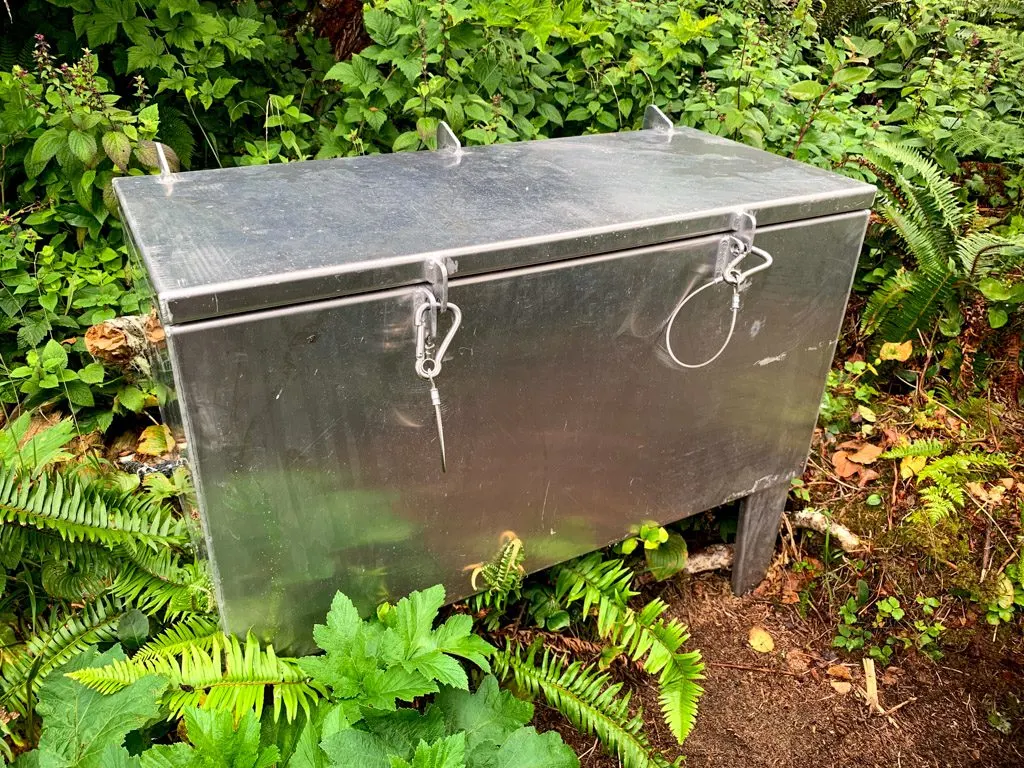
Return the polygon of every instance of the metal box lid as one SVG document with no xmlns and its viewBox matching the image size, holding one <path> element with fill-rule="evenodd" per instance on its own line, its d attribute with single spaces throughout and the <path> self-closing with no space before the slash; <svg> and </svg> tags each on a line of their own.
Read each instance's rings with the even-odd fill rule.
<svg viewBox="0 0 1024 768">
<path fill-rule="evenodd" d="M 179 323 L 424 282 L 424 263 L 442 259 L 454 277 L 611 252 L 732 230 L 736 212 L 753 212 L 759 226 L 865 209 L 873 203 L 873 186 L 692 129 L 674 128 L 465 148 L 457 151 L 418 152 L 114 179 L 125 225 L 144 263 L 165 324 Z"/>
</svg>

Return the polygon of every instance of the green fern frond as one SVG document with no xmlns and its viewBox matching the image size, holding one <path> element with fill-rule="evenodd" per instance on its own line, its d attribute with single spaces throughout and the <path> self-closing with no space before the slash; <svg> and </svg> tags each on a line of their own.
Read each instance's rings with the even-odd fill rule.
<svg viewBox="0 0 1024 768">
<path fill-rule="evenodd" d="M 155 551 L 137 546 L 126 545 L 119 548 L 123 563 L 121 571 L 111 587 L 111 591 L 136 605 L 139 609 L 151 614 L 163 610 L 169 616 L 181 613 L 209 613 L 213 608 L 213 595 L 212 584 L 204 566 L 198 563 L 182 565 L 176 555 L 169 548 Z"/>
<path fill-rule="evenodd" d="M 876 332 L 885 341 L 900 342 L 914 338 L 918 329 L 928 327 L 939 315 L 943 310 L 949 310 L 955 297 L 956 273 L 951 269 L 944 272 L 935 273 L 919 270 L 912 274 L 912 289 L 905 293 L 899 305 L 879 319 Z"/>
<path fill-rule="evenodd" d="M 194 615 L 185 617 L 146 643 L 133 657 L 133 662 L 141 662 L 152 657 L 167 657 L 180 656 L 195 647 L 205 652 L 211 652 L 216 639 L 222 636 L 216 619 L 210 616 Z"/>
<path fill-rule="evenodd" d="M 592 608 L 596 607 L 598 631 L 603 638 L 609 634 L 613 625 L 628 609 L 628 599 L 638 594 L 630 589 L 633 573 L 620 559 L 605 560 L 599 551 L 578 559 L 558 566 L 553 571 L 556 599 L 565 605 L 581 601 L 584 615 L 589 615 Z"/>
<path fill-rule="evenodd" d="M 1018 264 L 1024 251 L 1024 236 L 1008 238 L 989 232 L 975 232 L 959 240 L 956 247 L 957 255 L 963 274 L 972 279 L 977 279 L 996 269 L 1006 270 L 1008 266 L 1008 253 L 1016 256 L 1015 260 Z"/>
<path fill-rule="evenodd" d="M 933 526 L 950 517 L 957 511 L 957 507 L 952 500 L 948 498 L 941 488 L 933 485 L 920 490 L 921 509 L 924 513 L 924 519 Z"/>
<path fill-rule="evenodd" d="M 944 451 L 945 447 L 942 441 L 936 439 L 928 438 L 917 440 L 897 446 L 881 454 L 880 458 L 887 459 L 900 459 L 908 457 L 918 457 L 922 456 L 929 457 L 939 456 Z"/>
<path fill-rule="evenodd" d="M 960 452 L 934 460 L 918 473 L 918 479 L 944 480 L 946 482 L 958 482 L 965 481 L 971 473 L 1009 469 L 1009 462 L 1002 453 Z"/>
<path fill-rule="evenodd" d="M 115 569 L 109 558 L 88 558 L 80 556 L 73 562 L 62 559 L 50 559 L 43 561 L 41 569 L 41 582 L 44 590 L 51 596 L 70 601 L 88 601 L 96 598 L 105 593 L 113 576 Z"/>
<path fill-rule="evenodd" d="M 963 205 L 958 197 L 958 189 L 938 165 L 926 158 L 912 147 L 884 142 L 877 142 L 868 153 L 869 158 L 878 163 L 884 163 L 883 158 L 891 162 L 885 164 L 890 168 L 898 165 L 898 171 L 892 174 L 894 180 L 909 198 L 913 199 L 929 221 L 936 223 L 942 222 L 948 230 L 955 231 L 965 224 L 967 220 Z M 914 181 L 910 180 L 906 169 L 913 171 L 916 177 Z"/>
<path fill-rule="evenodd" d="M 988 159 L 999 160 L 1020 159 L 1024 150 L 1024 128 L 1016 124 L 993 120 L 988 120 L 979 125 L 966 125 L 954 130 L 949 139 L 958 155 L 964 157 L 975 155 Z"/>
<path fill-rule="evenodd" d="M 234 636 L 215 635 L 208 651 L 192 643 L 184 643 L 180 656 L 171 656 L 151 654 L 126 660 L 119 660 L 102 668 L 77 670 L 69 675 L 88 687 L 103 693 L 112 693 L 122 689 L 148 674 L 165 676 L 171 684 L 162 701 L 172 717 L 178 716 L 188 707 L 230 711 L 236 720 L 251 710 L 258 718 L 263 710 L 266 693 L 271 693 L 274 719 L 280 719 L 282 708 L 289 723 L 301 711 L 308 716 L 312 706 L 325 692 L 304 675 L 293 659 L 277 657 L 271 645 L 261 648 L 259 642 L 250 634 L 243 646 Z"/>
<path fill-rule="evenodd" d="M 622 683 L 610 683 L 609 676 L 579 662 L 567 664 L 559 657 L 545 650 L 538 666 L 536 659 L 536 648 L 530 649 L 524 657 L 521 648 L 510 645 L 493 658 L 496 674 L 506 678 L 511 675 L 518 687 L 534 695 L 541 694 L 549 705 L 558 711 L 583 734 L 597 737 L 608 752 L 617 757 L 625 768 L 656 768 L 679 767 L 682 758 L 670 763 L 652 747 L 643 730 L 642 711 L 629 715 L 630 694 L 622 692 Z"/>
<path fill-rule="evenodd" d="M 475 611 L 493 608 L 498 612 L 489 615 L 489 621 L 496 625 L 500 619 L 500 615 L 509 601 L 518 599 L 525 575 L 524 563 L 525 557 L 522 541 L 513 534 L 504 543 L 501 549 L 495 557 L 472 572 L 471 582 L 474 589 L 478 589 L 477 578 L 483 581 L 484 589 L 471 598 Z"/>
<path fill-rule="evenodd" d="M 1024 32 L 1017 31 L 1003 27 L 994 27 L 978 25 L 975 29 L 982 40 L 999 50 L 1002 60 L 1010 65 L 1024 63 Z"/>
<path fill-rule="evenodd" d="M 628 611 L 621 624 L 615 627 L 608 638 L 610 642 L 623 648 L 624 653 L 635 662 L 641 663 L 647 672 L 658 677 L 660 689 L 660 702 L 664 719 L 680 745 L 690 733 L 696 721 L 698 699 L 704 691 L 696 682 L 704 677 L 700 651 L 680 652 L 689 637 L 686 627 L 676 619 L 666 620 L 662 617 L 669 607 L 659 599 L 654 599 L 638 612 Z"/>
<path fill-rule="evenodd" d="M 3 692 L 0 705 L 24 715 L 30 702 L 34 699 L 34 691 L 50 672 L 84 650 L 88 645 L 116 640 L 117 626 L 125 611 L 120 601 L 101 599 L 72 614 L 56 613 L 48 620 L 38 623 L 34 634 L 25 645 L 13 651 L 7 651 L 0 673 L 0 688 Z"/>
<path fill-rule="evenodd" d="M 146 497 L 112 492 L 96 484 L 57 474 L 41 476 L 35 479 L 19 477 L 17 473 L 0 467 L 0 522 L 16 524 L 55 532 L 68 541 L 82 541 L 102 543 L 108 545 L 141 543 L 152 547 L 185 544 L 187 537 L 183 521 L 173 515 L 168 507 L 150 502 Z"/>
<path fill-rule="evenodd" d="M 914 273 L 901 270 L 886 280 L 873 291 L 866 304 L 861 317 L 861 331 L 866 334 L 873 334 L 878 330 L 879 326 L 889 314 L 899 307 L 904 297 L 913 290 L 916 284 L 916 277 Z"/>
</svg>

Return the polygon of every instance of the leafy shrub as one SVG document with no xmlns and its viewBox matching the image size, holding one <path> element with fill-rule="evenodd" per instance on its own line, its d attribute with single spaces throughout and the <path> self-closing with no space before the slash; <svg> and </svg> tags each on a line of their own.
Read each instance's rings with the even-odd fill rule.
<svg viewBox="0 0 1024 768">
<path fill-rule="evenodd" d="M 260 714 L 264 682 L 279 676 L 250 640 L 244 649 L 232 638 L 234 659 L 216 675 L 222 679 L 217 688 L 192 689 L 194 667 L 187 662 L 179 669 L 148 663 L 188 637 L 169 637 L 141 650 L 130 660 L 117 646 L 103 654 L 88 649 L 44 682 L 38 709 L 45 719 L 38 750 L 21 757 L 16 765 L 44 764 L 165 766 L 170 765 L 294 766 L 363 765 L 373 768 L 433 765 L 471 768 L 551 766 L 555 768 L 577 768 L 578 760 L 556 733 L 539 734 L 526 724 L 533 718 L 533 706 L 499 689 L 497 680 L 488 674 L 472 694 L 467 674 L 456 658 L 463 658 L 488 671 L 493 648 L 472 632 L 472 619 L 456 614 L 434 630 L 435 617 L 445 598 L 442 587 L 434 587 L 382 608 L 374 621 L 361 620 L 350 600 L 339 592 L 324 624 L 313 631 L 326 655 L 299 660 L 306 677 L 295 677 L 285 683 L 305 686 L 310 695 L 289 705 L 287 739 L 279 729 L 276 740 L 289 744 L 285 750 L 261 740 Z M 167 714 L 183 714 L 188 742 L 151 747 L 131 759 L 123 746 L 126 734 Z M 422 712 L 407 704 L 432 693 L 435 697 Z M 194 666 L 200 666 L 194 642 L 191 651 Z M 280 702 L 275 690 L 275 717 Z"/>
</svg>

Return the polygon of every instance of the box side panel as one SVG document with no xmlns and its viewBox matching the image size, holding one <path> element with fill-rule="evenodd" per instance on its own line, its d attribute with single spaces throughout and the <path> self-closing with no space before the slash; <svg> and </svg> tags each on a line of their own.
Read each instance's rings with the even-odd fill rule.
<svg viewBox="0 0 1024 768">
<path fill-rule="evenodd" d="M 777 483 L 801 472 L 867 217 L 858 213 L 758 230 L 756 244 L 774 254 L 775 264 L 745 286 L 734 338 L 715 363 L 697 370 L 681 369 L 666 355 L 665 326 L 678 301 L 711 280 L 720 257 L 717 237 L 453 281 L 449 292 L 464 318 L 438 380 L 450 465 L 442 474 L 428 384 L 414 373 L 413 290 L 399 290 L 170 328 L 170 334 L 226 625 L 235 633 L 253 629 L 291 651 L 305 650 L 336 589 L 345 590 L 365 611 L 380 600 L 443 581 L 452 600 L 471 592 L 467 568 L 496 554 L 502 532 L 512 530 L 524 540 L 528 568 L 537 569 L 616 541 L 641 520 L 672 521 Z M 673 325 L 672 348 L 683 361 L 705 360 L 720 346 L 729 325 L 731 290 L 720 284 L 689 301 Z"/>
</svg>

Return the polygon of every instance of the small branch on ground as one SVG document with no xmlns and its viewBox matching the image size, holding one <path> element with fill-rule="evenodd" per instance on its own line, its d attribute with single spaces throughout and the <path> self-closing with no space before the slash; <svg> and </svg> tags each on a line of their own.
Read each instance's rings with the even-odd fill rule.
<svg viewBox="0 0 1024 768">
<path fill-rule="evenodd" d="M 734 555 L 734 549 L 731 545 L 716 544 L 694 553 L 689 554 L 684 573 L 693 574 L 722 569 L 728 569 L 732 567 Z"/>
<path fill-rule="evenodd" d="M 831 537 L 846 552 L 860 551 L 864 547 L 861 539 L 847 528 L 831 519 L 821 512 L 813 509 L 806 509 L 789 514 L 789 521 L 794 527 L 809 529 Z"/>
</svg>

